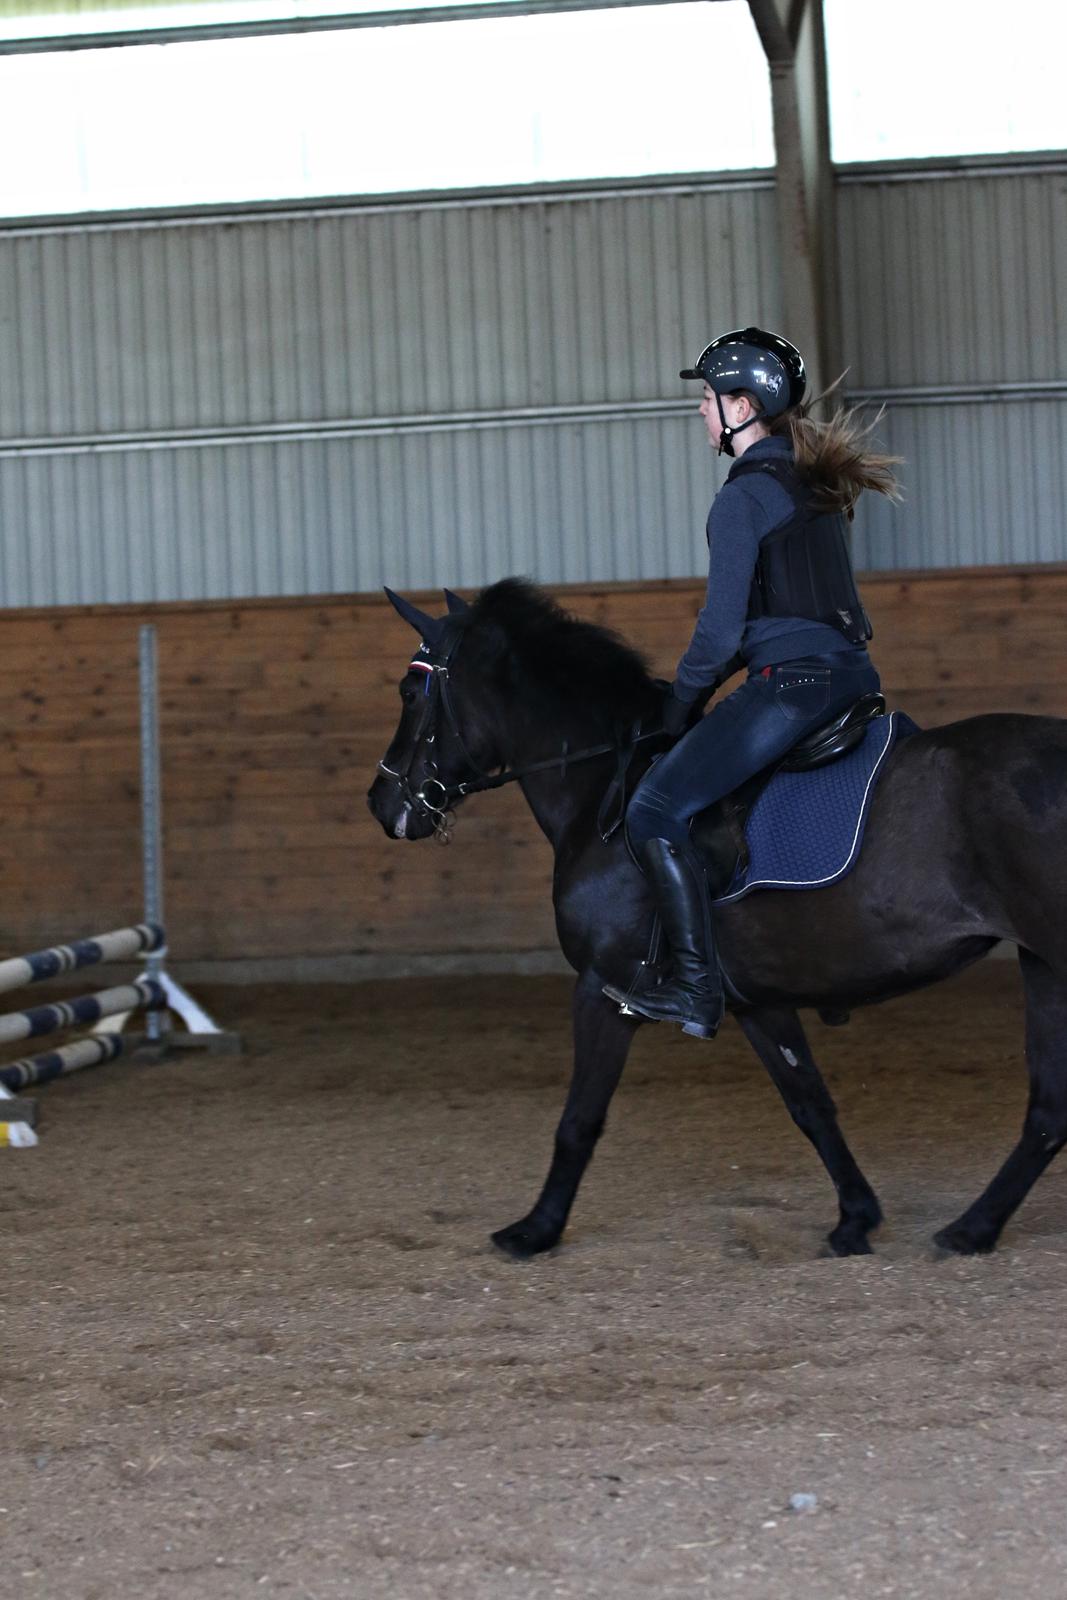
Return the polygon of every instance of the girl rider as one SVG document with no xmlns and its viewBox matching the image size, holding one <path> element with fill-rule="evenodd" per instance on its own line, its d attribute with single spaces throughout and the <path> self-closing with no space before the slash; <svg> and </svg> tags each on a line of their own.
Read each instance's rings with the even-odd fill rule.
<svg viewBox="0 0 1067 1600">
<path fill-rule="evenodd" d="M 807 415 L 805 366 L 798 350 L 782 337 L 753 327 L 714 338 L 682 378 L 703 381 L 702 414 L 711 446 L 735 460 L 708 516 L 709 571 L 706 602 L 664 702 L 664 728 L 679 740 L 645 775 L 628 806 L 626 825 L 631 848 L 649 881 L 672 956 L 670 979 L 650 991 L 634 995 L 608 986 L 605 992 L 645 1018 L 680 1023 L 689 1034 L 713 1038 L 723 1015 L 723 999 L 704 875 L 689 846 L 690 818 L 781 757 L 802 738 L 880 686 L 866 646 L 872 631 L 856 591 L 845 528 L 864 488 L 899 499 L 891 458 L 867 452 L 868 432 L 847 412 L 821 424 Z M 722 681 L 744 664 L 747 680 L 704 718 L 692 719 Z"/>
</svg>

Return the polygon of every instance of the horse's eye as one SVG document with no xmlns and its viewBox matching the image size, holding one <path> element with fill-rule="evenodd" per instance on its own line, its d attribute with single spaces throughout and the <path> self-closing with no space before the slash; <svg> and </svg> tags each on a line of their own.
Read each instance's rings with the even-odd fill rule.
<svg viewBox="0 0 1067 1600">
<path fill-rule="evenodd" d="M 412 705 L 416 698 L 416 694 L 413 688 L 401 686 L 400 691 L 401 697 L 405 705 Z"/>
</svg>

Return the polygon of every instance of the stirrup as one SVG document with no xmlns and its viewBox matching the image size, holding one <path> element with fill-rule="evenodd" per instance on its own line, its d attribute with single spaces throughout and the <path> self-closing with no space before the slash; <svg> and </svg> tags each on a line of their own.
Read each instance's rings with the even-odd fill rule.
<svg viewBox="0 0 1067 1600">
<path fill-rule="evenodd" d="M 602 986 L 601 993 L 618 1006 L 620 1016 L 631 1018 L 640 1018 L 640 1013 L 633 1009 L 630 1003 L 634 992 L 632 988 L 625 990 L 616 985 L 607 984 Z M 646 1021 L 652 1021 L 655 1019 L 645 1018 L 640 1019 Z"/>
<path fill-rule="evenodd" d="M 641 1004 L 642 999 L 654 1000 L 656 990 L 650 991 L 647 997 L 635 993 L 633 989 L 624 992 L 616 986 L 605 986 L 602 992 L 619 1005 L 621 1015 L 652 1023 L 663 1022 L 672 1023 L 681 1027 L 683 1032 L 691 1036 L 707 1039 L 714 1038 L 721 1026 L 725 1013 L 725 999 L 721 987 L 718 994 L 718 1014 L 713 1024 L 703 1020 L 698 1013 L 687 1017 L 649 1014 Z M 668 983 L 662 986 L 669 991 L 672 986 Z M 714 1002 L 714 994 L 708 998 Z"/>
</svg>

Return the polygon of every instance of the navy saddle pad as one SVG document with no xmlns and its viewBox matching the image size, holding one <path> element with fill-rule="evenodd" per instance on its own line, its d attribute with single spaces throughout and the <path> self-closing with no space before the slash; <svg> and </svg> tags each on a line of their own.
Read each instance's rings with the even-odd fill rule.
<svg viewBox="0 0 1067 1600">
<path fill-rule="evenodd" d="M 895 712 L 872 721 L 862 742 L 851 752 L 825 766 L 808 771 L 776 773 L 758 797 L 744 826 L 750 857 L 747 869 L 732 882 L 728 891 L 716 899 L 716 904 L 730 903 L 758 889 L 808 889 L 825 886 L 844 876 L 857 861 L 870 802 L 879 776 L 895 741 L 919 730 L 903 713 Z"/>
</svg>

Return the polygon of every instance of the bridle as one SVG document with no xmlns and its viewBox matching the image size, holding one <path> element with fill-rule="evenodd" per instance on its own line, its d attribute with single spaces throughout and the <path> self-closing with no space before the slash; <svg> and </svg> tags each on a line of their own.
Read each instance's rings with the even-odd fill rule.
<svg viewBox="0 0 1067 1600">
<path fill-rule="evenodd" d="M 450 844 L 455 821 L 450 805 L 471 790 L 469 784 L 448 785 L 436 774 L 438 769 L 432 755 L 425 757 L 428 770 L 418 790 L 412 787 L 411 770 L 422 747 L 433 746 L 436 740 L 439 718 L 442 713 L 467 763 L 478 776 L 470 784 L 487 787 L 493 784 L 491 775 L 484 773 L 472 757 L 462 736 L 453 702 L 450 683 L 450 669 L 462 636 L 459 628 L 445 630 L 446 648 L 435 652 L 424 639 L 408 670 L 424 673 L 423 709 L 411 743 L 407 761 L 402 770 L 391 769 L 380 759 L 378 771 L 396 779 L 405 806 L 430 818 L 438 844 Z M 432 797 L 426 792 L 432 788 L 435 792 Z"/>
<path fill-rule="evenodd" d="M 558 756 L 491 774 L 484 771 L 472 757 L 461 732 L 451 689 L 451 669 L 464 633 L 461 626 L 443 629 L 441 644 L 435 650 L 424 639 L 408 670 L 424 673 L 423 708 L 404 768 L 394 771 L 380 759 L 377 770 L 397 781 L 404 805 L 431 821 L 437 843 L 450 844 L 456 821 L 452 805 L 469 794 L 491 790 L 535 773 L 557 769 L 563 779 L 570 765 L 614 752 L 618 761 L 615 780 L 600 810 L 601 837 L 606 841 L 621 823 L 625 805 L 625 777 L 637 745 L 663 736 L 662 728 L 642 733 L 638 721 L 625 739 L 572 752 L 564 739 Z M 425 747 L 434 745 L 442 716 L 474 776 L 448 785 L 439 775 L 433 756 L 425 754 Z M 421 750 L 425 756 L 428 772 L 417 789 L 412 786 L 411 770 Z M 619 804 L 618 817 L 607 827 L 605 815 L 608 801 L 617 790 Z"/>
</svg>

